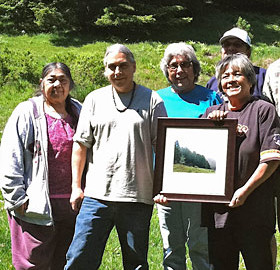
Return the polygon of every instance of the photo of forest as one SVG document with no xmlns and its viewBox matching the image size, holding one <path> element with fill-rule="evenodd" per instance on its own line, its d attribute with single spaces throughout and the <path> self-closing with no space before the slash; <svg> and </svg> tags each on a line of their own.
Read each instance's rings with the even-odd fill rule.
<svg viewBox="0 0 280 270">
<path fill-rule="evenodd" d="M 196 151 L 192 151 L 187 147 L 181 147 L 178 140 L 175 141 L 174 152 L 174 157 L 173 172 L 199 173 L 215 173 L 216 169 L 216 162 L 213 158 L 205 157 L 205 155 L 197 153 Z"/>
</svg>

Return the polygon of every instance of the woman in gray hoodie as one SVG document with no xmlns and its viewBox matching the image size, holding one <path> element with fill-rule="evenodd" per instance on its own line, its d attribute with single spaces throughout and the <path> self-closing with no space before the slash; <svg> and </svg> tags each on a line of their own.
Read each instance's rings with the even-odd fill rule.
<svg viewBox="0 0 280 270">
<path fill-rule="evenodd" d="M 65 262 L 65 254 L 71 241 L 74 229 L 76 214 L 71 209 L 69 201 L 71 190 L 71 166 L 72 140 L 76 127 L 81 107 L 80 103 L 69 96 L 74 84 L 69 68 L 64 63 L 49 63 L 43 69 L 40 81 L 40 90 L 37 96 L 19 104 L 14 110 L 5 127 L 0 148 L 0 184 L 7 211 L 11 234 L 12 254 L 13 265 L 17 269 L 63 269 Z"/>
</svg>

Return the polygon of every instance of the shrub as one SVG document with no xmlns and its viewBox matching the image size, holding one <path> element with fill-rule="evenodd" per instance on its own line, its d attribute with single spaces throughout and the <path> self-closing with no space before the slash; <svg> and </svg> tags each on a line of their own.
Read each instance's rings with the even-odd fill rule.
<svg viewBox="0 0 280 270">
<path fill-rule="evenodd" d="M 39 78 L 38 67 L 38 63 L 33 56 L 31 52 L 27 51 L 13 51 L 5 47 L 4 49 L 0 50 L 0 86 L 3 86 L 4 84 L 24 80 L 28 81 L 30 83 L 36 84 Z"/>
<path fill-rule="evenodd" d="M 236 23 L 236 27 L 237 27 L 246 31 L 247 31 L 251 39 L 253 39 L 254 35 L 253 36 L 251 26 L 246 19 L 244 19 L 240 16 L 239 16 L 237 21 Z"/>
</svg>

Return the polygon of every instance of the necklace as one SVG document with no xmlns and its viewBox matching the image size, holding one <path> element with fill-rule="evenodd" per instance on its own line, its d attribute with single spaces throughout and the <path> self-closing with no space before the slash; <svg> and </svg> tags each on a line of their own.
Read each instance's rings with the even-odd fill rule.
<svg viewBox="0 0 280 270">
<path fill-rule="evenodd" d="M 125 112 L 130 106 L 133 100 L 136 86 L 135 81 L 134 84 L 130 100 L 128 106 L 123 109 L 118 109 L 117 106 L 114 94 L 113 85 L 112 88 L 112 95 L 114 104 L 117 111 L 123 113 L 121 112 Z"/>
</svg>

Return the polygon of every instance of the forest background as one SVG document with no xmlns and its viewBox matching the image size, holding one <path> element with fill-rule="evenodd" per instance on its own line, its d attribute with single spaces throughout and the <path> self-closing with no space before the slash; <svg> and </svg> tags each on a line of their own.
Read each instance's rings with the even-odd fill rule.
<svg viewBox="0 0 280 270">
<path fill-rule="evenodd" d="M 133 51 L 137 64 L 137 71 L 135 75 L 135 81 L 154 90 L 166 87 L 168 83 L 160 70 L 159 63 L 168 44 L 172 42 L 184 41 L 194 47 L 202 68 L 198 83 L 204 85 L 215 72 L 215 64 L 220 60 L 220 50 L 219 39 L 225 31 L 234 26 L 238 26 L 248 31 L 251 35 L 253 46 L 252 61 L 255 65 L 267 68 L 269 64 L 280 57 L 280 5 L 279 0 L 238 0 L 226 2 L 222 0 L 149 1 L 87 0 L 73 1 L 69 0 L 39 1 L 14 0 L 6 1 L 0 0 L 0 140 L 6 122 L 14 108 L 18 103 L 32 96 L 38 85 L 42 68 L 47 63 L 54 61 L 64 62 L 70 67 L 77 87 L 71 94 L 82 101 L 89 92 L 106 85 L 107 81 L 103 74 L 104 67 L 102 61 L 107 46 L 113 43 L 124 43 Z M 10 239 L 3 199 L 0 194 L 0 270 L 12 269 L 10 249 Z M 150 269 L 154 270 L 161 269 L 162 255 L 162 245 L 155 208 L 151 224 L 149 256 Z M 121 253 L 115 230 L 113 231 L 106 247 L 101 269 L 121 269 Z M 280 237 L 277 231 L 278 250 L 280 251 Z M 277 266 L 280 270 L 280 254 L 277 258 Z M 242 260 L 240 269 L 245 269 Z M 192 269 L 189 259 L 188 268 Z"/>
</svg>

